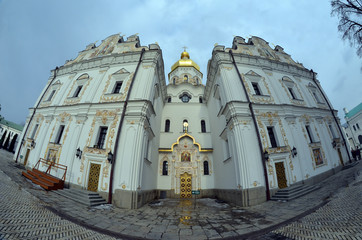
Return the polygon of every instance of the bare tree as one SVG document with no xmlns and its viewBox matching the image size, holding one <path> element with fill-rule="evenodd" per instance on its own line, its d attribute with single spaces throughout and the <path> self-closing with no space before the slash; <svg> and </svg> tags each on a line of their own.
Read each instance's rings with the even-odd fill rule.
<svg viewBox="0 0 362 240">
<path fill-rule="evenodd" d="M 357 50 L 357 55 L 362 58 L 362 0 L 332 0 L 331 3 L 332 9 L 331 16 L 337 15 L 339 17 L 339 21 L 338 30 L 343 33 L 342 39 L 344 40 L 348 39 L 352 46 L 356 46 Z"/>
</svg>

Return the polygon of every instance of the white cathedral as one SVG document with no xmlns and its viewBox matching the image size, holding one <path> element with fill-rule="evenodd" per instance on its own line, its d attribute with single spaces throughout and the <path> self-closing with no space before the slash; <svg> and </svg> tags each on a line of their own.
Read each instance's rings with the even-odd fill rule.
<svg viewBox="0 0 362 240">
<path fill-rule="evenodd" d="M 132 35 L 125 40 L 117 34 L 104 39 L 100 45 L 90 44 L 76 58 L 53 70 L 45 87 L 30 113 L 14 158 L 28 168 L 38 167 L 44 171 L 48 167 L 44 162 L 60 164 L 67 167 L 65 182 L 68 187 L 85 189 L 97 192 L 116 206 L 124 208 L 137 208 L 158 197 L 179 198 L 190 198 L 192 191 L 200 191 L 199 197 L 214 197 L 243 206 L 254 205 L 265 201 L 279 189 L 300 183 L 315 184 L 339 170 L 350 159 L 337 116 L 337 111 L 332 108 L 313 71 L 296 62 L 279 45 L 272 49 L 265 40 L 258 37 L 249 38 L 235 37 L 231 49 L 217 44 L 214 48 L 207 67 L 206 85 L 203 84 L 203 76 L 198 65 L 191 58 L 187 51 L 182 52 L 181 57 L 172 67 L 166 83 L 162 53 L 158 43 L 142 47 L 138 36 Z M 54 169 L 51 174 L 61 178 L 63 169 Z M 44 159 L 42 164 L 37 164 L 40 159 Z"/>
</svg>

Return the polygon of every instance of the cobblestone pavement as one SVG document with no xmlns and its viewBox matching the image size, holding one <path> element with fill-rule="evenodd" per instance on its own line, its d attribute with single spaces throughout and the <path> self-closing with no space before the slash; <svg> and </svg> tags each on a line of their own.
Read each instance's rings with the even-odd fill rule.
<svg viewBox="0 0 362 240">
<path fill-rule="evenodd" d="M 362 174 L 361 171 L 356 174 L 356 180 L 350 184 L 347 188 L 340 189 L 336 195 L 332 197 L 331 201 L 324 206 L 318 209 L 313 213 L 288 225 L 273 231 L 273 233 L 294 239 L 362 239 L 362 193 L 361 189 L 362 183 Z"/>
<path fill-rule="evenodd" d="M 8 179 L 6 184 L 0 184 L 0 236 L 6 239 L 17 238 L 33 238 L 41 233 L 45 240 L 48 236 L 58 238 L 56 234 L 68 234 L 58 236 L 65 239 L 76 238 L 95 239 L 100 238 L 105 239 L 113 237 L 121 239 L 199 239 L 304 239 L 328 239 L 332 236 L 341 236 L 341 239 L 360 239 L 362 230 L 357 227 L 362 224 L 361 217 L 352 214 L 361 212 L 361 196 L 360 198 L 362 184 L 358 184 L 357 174 L 362 171 L 362 163 L 350 168 L 339 172 L 320 183 L 320 189 L 314 192 L 289 202 L 281 202 L 269 201 L 253 207 L 240 207 L 222 203 L 218 203 L 213 199 L 197 199 L 196 209 L 193 201 L 180 201 L 176 199 L 164 199 L 157 203 L 146 205 L 139 209 L 133 210 L 115 208 L 111 205 L 89 208 L 61 196 L 52 191 L 48 192 L 30 182 L 20 175 L 22 170 L 12 160 L 12 155 L 0 149 L 0 168 L 12 181 Z M 27 231 L 29 237 L 16 235 Z M 11 220 L 6 219 L 12 214 Z M 18 212 L 12 209 L 20 208 Z"/>
<path fill-rule="evenodd" d="M 111 237 L 94 232 L 62 218 L 55 214 L 45 208 L 43 203 L 20 186 L 12 181 L 4 172 L 0 170 L 0 224 L 0 239 L 112 239 Z"/>
</svg>

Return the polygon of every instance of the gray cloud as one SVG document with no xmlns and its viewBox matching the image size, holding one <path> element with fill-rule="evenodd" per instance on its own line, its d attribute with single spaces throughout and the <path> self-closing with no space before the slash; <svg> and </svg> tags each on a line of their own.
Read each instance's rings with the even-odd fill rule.
<svg viewBox="0 0 362 240">
<path fill-rule="evenodd" d="M 50 1 L 20 1 L 2 0 L 0 4 L 0 102 L 2 106 L 2 115 L 15 122 L 22 122 L 28 114 L 28 108 L 33 106 L 49 77 L 51 69 L 64 64 L 65 60 L 73 58 L 91 42 L 100 41 L 113 34 L 121 32 L 127 36 L 139 32 L 142 46 L 158 41 L 163 51 L 166 77 L 172 64 L 179 59 L 183 46 L 187 46 L 192 59 L 199 64 L 206 80 L 206 68 L 215 42 L 230 48 L 234 34 L 246 38 L 250 35 L 260 36 L 273 45 L 280 45 L 295 59 L 318 73 L 318 78 L 335 108 L 341 111 L 343 107 L 352 108 L 362 101 L 361 85 L 362 75 L 360 70 L 361 60 L 355 55 L 355 50 L 341 40 L 337 28 L 338 19 L 330 17 L 330 1 L 289 1 L 285 0 L 275 1 L 170 1 L 163 0 L 143 1 L 64 1 L 60 2 Z M 343 116 L 340 111 L 339 116 Z"/>
</svg>

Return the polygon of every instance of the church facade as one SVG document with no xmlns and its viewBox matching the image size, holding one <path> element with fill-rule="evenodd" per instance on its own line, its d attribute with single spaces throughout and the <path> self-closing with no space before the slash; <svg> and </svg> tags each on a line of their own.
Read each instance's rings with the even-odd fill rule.
<svg viewBox="0 0 362 240">
<path fill-rule="evenodd" d="M 34 167 L 40 158 L 67 166 L 66 182 L 70 187 L 86 189 L 98 192 L 115 205 L 124 208 L 137 208 L 157 197 L 190 198 L 193 191 L 200 191 L 199 197 L 215 197 L 244 206 L 254 205 L 266 201 L 276 190 L 300 183 L 315 184 L 341 168 L 349 159 L 339 122 L 313 71 L 296 62 L 279 46 L 272 49 L 265 40 L 254 36 L 247 40 L 235 36 L 231 49 L 218 45 L 214 47 L 211 58 L 208 63 L 206 85 L 199 67 L 185 50 L 181 57 L 172 67 L 166 83 L 161 48 L 156 44 L 141 47 L 138 36 L 132 35 L 125 40 L 117 34 L 104 39 L 99 46 L 91 44 L 74 59 L 53 70 L 48 82 L 29 115 L 22 136 L 23 140 L 15 155 L 15 160 L 30 168 Z M 61 171 L 53 171 L 53 175 L 62 175 Z"/>
</svg>

